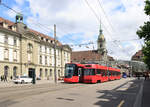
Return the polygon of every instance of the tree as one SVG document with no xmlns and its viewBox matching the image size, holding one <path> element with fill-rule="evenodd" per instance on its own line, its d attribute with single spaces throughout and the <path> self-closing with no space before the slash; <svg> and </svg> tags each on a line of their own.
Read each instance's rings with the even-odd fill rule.
<svg viewBox="0 0 150 107">
<path fill-rule="evenodd" d="M 141 28 L 136 32 L 140 39 L 143 38 L 144 38 L 144 42 L 145 44 L 142 49 L 142 51 L 144 55 L 143 60 L 147 65 L 150 70 L 150 21 L 146 21 L 148 22 L 144 22 L 144 25 L 139 27 Z M 146 0 L 145 3 L 145 9 L 144 7 L 145 14 L 149 16 L 150 18 L 150 0 Z"/>
</svg>

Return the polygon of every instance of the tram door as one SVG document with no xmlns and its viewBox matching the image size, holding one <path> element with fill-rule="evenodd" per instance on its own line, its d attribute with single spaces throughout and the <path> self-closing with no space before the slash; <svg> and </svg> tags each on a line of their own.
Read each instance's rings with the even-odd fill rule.
<svg viewBox="0 0 150 107">
<path fill-rule="evenodd" d="M 83 82 L 83 72 L 82 68 L 78 68 L 78 70 L 79 82 Z"/>
</svg>

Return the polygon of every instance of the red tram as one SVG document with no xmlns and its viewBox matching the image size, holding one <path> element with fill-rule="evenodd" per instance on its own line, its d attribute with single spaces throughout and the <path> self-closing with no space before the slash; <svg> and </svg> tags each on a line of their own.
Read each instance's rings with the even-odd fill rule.
<svg viewBox="0 0 150 107">
<path fill-rule="evenodd" d="M 68 63 L 70 64 L 66 64 L 65 69 L 65 75 L 64 82 L 69 82 L 71 83 L 76 82 L 76 83 L 78 82 L 91 83 L 104 82 L 112 80 L 120 79 L 121 75 L 120 70 L 115 68 L 103 66 L 96 64 L 88 64 L 82 65 L 84 64 L 80 64 Z"/>
<path fill-rule="evenodd" d="M 65 65 L 65 75 L 64 82 L 73 83 L 83 82 L 83 75 L 84 65 L 82 64 L 69 63 Z"/>
</svg>

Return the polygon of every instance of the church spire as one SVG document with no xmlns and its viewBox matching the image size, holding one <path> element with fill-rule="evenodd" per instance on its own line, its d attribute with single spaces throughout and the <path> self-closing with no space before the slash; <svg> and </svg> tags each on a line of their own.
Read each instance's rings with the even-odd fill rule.
<svg viewBox="0 0 150 107">
<path fill-rule="evenodd" d="M 102 34 L 102 30 L 103 32 L 102 28 L 101 19 L 100 21 L 100 32 L 99 30 L 100 34 L 101 36 Z"/>
<path fill-rule="evenodd" d="M 105 60 L 106 54 L 107 56 L 106 43 L 105 38 L 103 34 L 102 25 L 101 21 L 100 19 L 100 24 L 99 33 L 97 41 L 97 47 L 98 53 L 102 56 L 102 60 Z"/>
</svg>

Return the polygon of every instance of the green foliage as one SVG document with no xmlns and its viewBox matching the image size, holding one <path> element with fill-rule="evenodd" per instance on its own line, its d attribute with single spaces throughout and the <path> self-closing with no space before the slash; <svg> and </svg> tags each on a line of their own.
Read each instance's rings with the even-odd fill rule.
<svg viewBox="0 0 150 107">
<path fill-rule="evenodd" d="M 149 15 L 150 15 L 150 1 L 148 0 L 146 0 L 145 3 L 145 8 L 144 9 L 146 14 Z"/>
<path fill-rule="evenodd" d="M 143 38 L 144 38 L 145 41 L 149 41 L 150 39 L 150 21 L 147 22 L 146 23 L 145 21 L 144 26 L 140 26 L 140 30 L 137 31 L 137 35 L 138 35 L 140 39 Z"/>
<path fill-rule="evenodd" d="M 147 64 L 150 70 L 150 41 L 146 42 L 145 43 L 145 47 L 144 45 L 142 51 L 144 55 L 143 59 L 146 64 Z"/>
<path fill-rule="evenodd" d="M 144 38 L 145 44 L 142 49 L 142 51 L 144 55 L 143 59 L 144 61 L 147 65 L 150 70 L 150 21 L 146 21 L 148 22 L 145 22 L 143 26 L 140 26 L 140 29 L 136 32 L 139 37 L 140 38 Z M 146 0 L 145 3 L 145 9 L 144 7 L 145 12 L 149 17 L 150 15 L 150 1 L 148 0 Z"/>
</svg>

